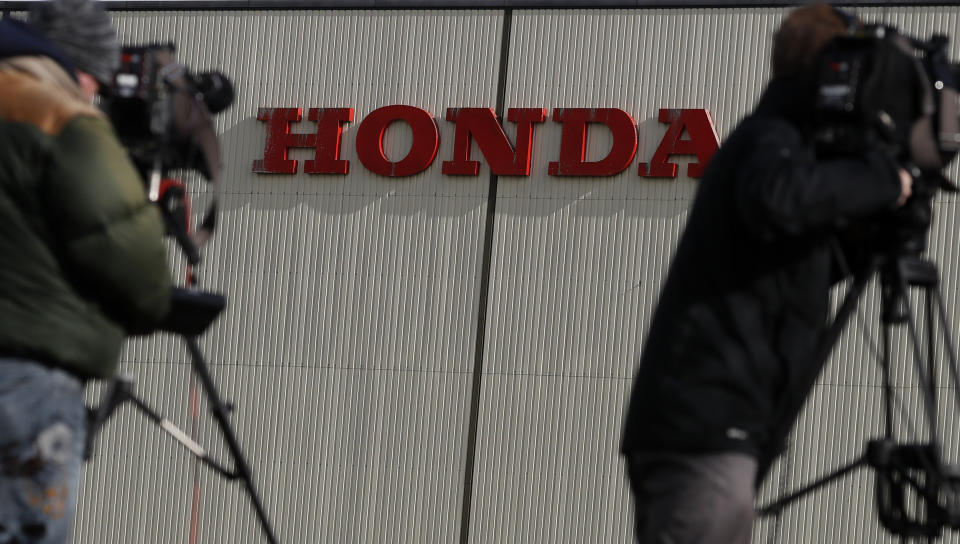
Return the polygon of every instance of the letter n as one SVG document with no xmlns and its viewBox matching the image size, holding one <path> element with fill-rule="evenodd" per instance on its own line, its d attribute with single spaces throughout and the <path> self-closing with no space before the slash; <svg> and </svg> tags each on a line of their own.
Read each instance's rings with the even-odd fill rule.
<svg viewBox="0 0 960 544">
<path fill-rule="evenodd" d="M 546 110 L 542 108 L 508 108 L 507 120 L 517 124 L 516 148 L 512 147 L 492 108 L 447 108 L 446 120 L 456 123 L 453 156 L 453 160 L 442 162 L 442 173 L 449 175 L 479 175 L 479 161 L 470 160 L 471 140 L 475 140 L 494 174 L 498 175 L 529 176 L 533 135 L 533 124 L 545 122 Z"/>
<path fill-rule="evenodd" d="M 549 162 L 548 171 L 551 176 L 611 176 L 621 172 L 629 166 L 635 155 L 638 141 L 636 125 L 632 117 L 625 111 L 614 108 L 558 108 L 553 111 L 553 120 L 562 124 L 559 162 Z M 610 130 L 613 137 L 612 146 L 606 157 L 598 161 L 585 161 L 588 126 L 596 123 L 605 124 Z"/>
</svg>

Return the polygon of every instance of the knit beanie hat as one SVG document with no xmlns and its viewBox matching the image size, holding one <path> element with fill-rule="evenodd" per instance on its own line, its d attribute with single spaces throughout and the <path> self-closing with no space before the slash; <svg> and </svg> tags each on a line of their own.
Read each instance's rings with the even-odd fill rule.
<svg viewBox="0 0 960 544">
<path fill-rule="evenodd" d="M 120 64 L 120 49 L 116 36 L 116 32 L 108 15 L 100 3 L 93 0 L 49 0 L 36 4 L 30 11 L 29 22 L 47 38 L 55 44 L 74 65 L 78 69 L 91 75 L 102 84 L 109 84 Z"/>
</svg>

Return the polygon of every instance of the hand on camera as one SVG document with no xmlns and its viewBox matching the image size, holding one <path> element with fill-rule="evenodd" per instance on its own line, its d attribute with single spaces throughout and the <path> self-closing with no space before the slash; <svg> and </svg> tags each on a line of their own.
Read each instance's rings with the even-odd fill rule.
<svg viewBox="0 0 960 544">
<path fill-rule="evenodd" d="M 898 172 L 900 182 L 901 192 L 896 202 L 898 207 L 903 206 L 912 194 L 913 177 L 907 170 L 900 168 Z"/>
</svg>

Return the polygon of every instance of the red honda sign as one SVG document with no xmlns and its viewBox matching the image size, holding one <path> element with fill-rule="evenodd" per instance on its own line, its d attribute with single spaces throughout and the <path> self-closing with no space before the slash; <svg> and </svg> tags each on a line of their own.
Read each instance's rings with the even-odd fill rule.
<svg viewBox="0 0 960 544">
<path fill-rule="evenodd" d="M 630 114 L 617 108 L 558 108 L 553 110 L 552 121 L 561 124 L 561 139 L 558 160 L 548 163 L 548 174 L 552 176 L 613 176 L 628 168 L 635 157 L 638 145 L 637 126 Z M 448 108 L 445 119 L 455 125 L 452 157 L 442 162 L 442 174 L 473 176 L 479 175 L 479 162 L 471 157 L 471 142 L 475 142 L 493 173 L 506 176 L 529 176 L 535 126 L 547 121 L 547 110 L 542 108 L 509 108 L 506 121 L 516 124 L 516 145 L 511 144 L 492 108 Z M 410 176 L 426 170 L 435 161 L 439 145 L 439 132 L 434 117 L 426 110 L 406 105 L 390 105 L 373 110 L 360 123 L 356 132 L 357 158 L 367 170 L 388 177 Z M 314 159 L 304 161 L 303 171 L 309 174 L 348 174 L 350 161 L 340 159 L 342 126 L 353 121 L 353 108 L 309 108 L 307 118 L 316 124 L 316 130 L 308 133 L 291 133 L 291 124 L 302 120 L 302 108 L 259 108 L 257 119 L 268 124 L 263 159 L 253 161 L 253 172 L 265 174 L 296 174 L 299 161 L 287 158 L 290 148 L 309 148 L 315 150 Z M 706 109 L 660 109 L 658 120 L 669 126 L 649 163 L 640 163 L 637 172 L 640 177 L 673 178 L 677 177 L 677 164 L 669 162 L 673 156 L 695 156 L 697 161 L 688 165 L 687 175 L 697 179 L 720 144 L 709 113 Z M 391 161 L 384 152 L 383 141 L 388 127 L 395 122 L 404 122 L 411 128 L 413 137 L 410 151 L 400 161 Z M 612 132 L 612 147 L 605 157 L 596 161 L 585 160 L 590 125 L 602 124 Z"/>
</svg>

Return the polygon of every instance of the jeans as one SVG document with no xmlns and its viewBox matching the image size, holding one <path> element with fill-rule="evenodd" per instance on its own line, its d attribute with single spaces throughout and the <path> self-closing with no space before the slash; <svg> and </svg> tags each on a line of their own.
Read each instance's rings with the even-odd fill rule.
<svg viewBox="0 0 960 544">
<path fill-rule="evenodd" d="M 757 461 L 753 456 L 733 452 L 713 454 L 635 453 L 627 458 L 627 468 L 636 511 L 636 539 L 639 544 L 749 544 L 755 515 L 755 484 Z"/>
<path fill-rule="evenodd" d="M 76 505 L 86 428 L 86 413 L 83 401 L 83 383 L 66 372 L 25 360 L 0 358 L 0 544 L 58 544 L 67 542 L 70 537 Z"/>
</svg>

